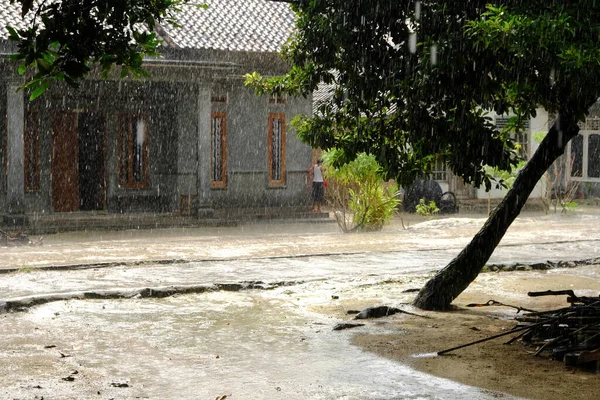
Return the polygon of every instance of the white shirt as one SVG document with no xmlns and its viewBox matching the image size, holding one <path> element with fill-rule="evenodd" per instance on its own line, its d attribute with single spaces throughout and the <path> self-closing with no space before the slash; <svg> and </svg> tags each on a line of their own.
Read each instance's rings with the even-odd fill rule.
<svg viewBox="0 0 600 400">
<path fill-rule="evenodd" d="M 315 165 L 313 168 L 313 182 L 323 182 L 323 175 L 321 169 L 318 165 Z"/>
</svg>

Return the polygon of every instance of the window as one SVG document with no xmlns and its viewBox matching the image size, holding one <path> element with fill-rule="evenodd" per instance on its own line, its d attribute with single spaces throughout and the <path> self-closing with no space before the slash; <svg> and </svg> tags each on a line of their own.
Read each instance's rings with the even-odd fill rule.
<svg viewBox="0 0 600 400">
<path fill-rule="evenodd" d="M 593 178 L 600 179 L 600 135 L 598 134 L 588 135 L 587 161 L 587 174 L 588 178 Z"/>
<path fill-rule="evenodd" d="M 226 137 L 227 131 L 226 116 L 226 112 L 213 112 L 211 119 L 211 187 L 226 187 L 227 183 L 227 176 Z"/>
<path fill-rule="evenodd" d="M 282 113 L 269 113 L 268 126 L 268 159 L 269 181 L 269 186 L 281 186 L 285 185 L 285 115 Z"/>
<path fill-rule="evenodd" d="M 571 140 L 570 150 L 571 170 L 571 177 L 583 178 L 583 153 L 584 145 L 583 147 L 584 137 L 580 134 Z"/>
<path fill-rule="evenodd" d="M 431 178 L 432 180 L 439 181 L 447 181 L 447 171 L 446 164 L 444 163 L 442 159 L 437 159 L 435 164 L 432 169 Z"/>
<path fill-rule="evenodd" d="M 144 188 L 148 186 L 148 125 L 146 119 L 142 116 L 138 114 L 121 114 L 119 120 L 118 144 L 119 152 L 119 185 L 123 188 Z"/>
<path fill-rule="evenodd" d="M 570 175 L 574 180 L 581 181 L 593 181 L 600 182 L 600 131 L 587 131 L 581 130 L 578 135 L 570 141 L 570 149 L 568 153 L 570 158 Z"/>
<path fill-rule="evenodd" d="M 30 191 L 39 190 L 40 175 L 39 172 L 39 122 L 37 112 L 30 111 L 26 111 L 24 135 L 24 189 Z"/>
<path fill-rule="evenodd" d="M 529 157 L 529 138 L 530 122 L 526 120 L 521 127 L 520 133 L 512 132 L 510 134 L 511 139 L 519 145 L 519 154 L 523 159 L 527 160 Z M 501 132 L 509 123 L 512 116 L 497 116 L 495 120 L 496 128 Z"/>
</svg>

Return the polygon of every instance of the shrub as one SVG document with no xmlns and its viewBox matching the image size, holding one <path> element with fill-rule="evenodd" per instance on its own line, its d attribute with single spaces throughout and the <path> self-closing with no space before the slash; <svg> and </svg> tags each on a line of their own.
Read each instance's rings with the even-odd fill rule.
<svg viewBox="0 0 600 400">
<path fill-rule="evenodd" d="M 328 182 L 326 200 L 333 210 L 339 226 L 344 232 L 367 231 L 381 230 L 386 222 L 390 220 L 400 203 L 397 183 L 385 183 L 381 169 L 374 156 L 363 153 L 359 154 L 356 159 L 348 163 L 336 166 L 336 162 L 342 154 L 336 150 L 324 152 L 323 157 L 325 176 Z"/>
<path fill-rule="evenodd" d="M 436 204 L 435 201 L 432 200 L 428 203 L 425 202 L 425 199 L 420 199 L 420 203 L 415 206 L 416 213 L 422 216 L 431 216 L 438 213 L 439 209 Z"/>
</svg>

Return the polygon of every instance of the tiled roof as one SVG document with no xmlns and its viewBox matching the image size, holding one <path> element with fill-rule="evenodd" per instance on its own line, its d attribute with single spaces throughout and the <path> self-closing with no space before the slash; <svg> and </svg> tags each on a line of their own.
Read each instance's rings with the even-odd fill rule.
<svg viewBox="0 0 600 400">
<path fill-rule="evenodd" d="M 20 15 L 20 4 L 18 3 L 10 4 L 10 0 L 0 0 L 0 38 L 4 39 L 8 38 L 8 32 L 5 27 L 8 25 L 18 29 L 22 29 L 25 28 L 25 24 L 23 20 Z"/>
<path fill-rule="evenodd" d="M 278 52 L 292 32 L 294 27 L 294 14 L 287 3 L 264 0 L 204 0 L 209 7 L 207 10 L 185 5 L 180 21 L 181 28 L 164 27 L 168 34 L 179 47 L 186 48 L 206 48 L 224 50 L 264 52 Z"/>
<path fill-rule="evenodd" d="M 278 52 L 294 29 L 294 14 L 287 3 L 267 0 L 197 0 L 197 3 L 205 3 L 209 5 L 208 9 L 199 8 L 189 5 L 183 6 L 179 22 L 182 27 L 178 28 L 167 26 L 163 27 L 170 38 L 165 38 L 165 45 L 174 45 L 181 48 L 265 52 Z M 0 0 L 0 38 L 7 38 L 8 34 L 3 26 L 23 27 L 18 2 L 11 5 L 9 0 Z"/>
</svg>

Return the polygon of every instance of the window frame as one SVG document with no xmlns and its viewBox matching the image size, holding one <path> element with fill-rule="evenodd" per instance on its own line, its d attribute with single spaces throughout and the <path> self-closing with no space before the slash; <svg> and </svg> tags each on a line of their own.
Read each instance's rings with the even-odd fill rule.
<svg viewBox="0 0 600 400">
<path fill-rule="evenodd" d="M 38 112 L 27 109 L 25 114 L 23 142 L 24 160 L 24 189 L 27 191 L 36 191 L 40 189 L 40 145 Z M 34 155 L 34 166 L 31 165 L 31 155 Z M 33 167 L 33 171 L 29 169 Z"/>
<path fill-rule="evenodd" d="M 572 150 L 572 139 L 569 143 L 567 152 L 568 156 L 567 160 L 568 174 L 569 179 L 573 181 L 584 182 L 600 182 L 600 177 L 588 177 L 588 165 L 589 157 L 588 153 L 589 147 L 589 137 L 592 135 L 600 135 L 600 130 L 580 130 L 579 133 L 583 138 L 582 149 L 581 158 L 582 156 L 582 167 L 581 176 L 573 176 L 572 165 L 573 165 Z"/>
<path fill-rule="evenodd" d="M 268 139 L 267 143 L 268 155 L 267 159 L 268 179 L 269 186 L 274 187 L 280 187 L 285 186 L 286 182 L 286 126 L 285 113 L 268 113 Z M 280 156 L 281 162 L 280 169 L 281 167 L 281 175 L 280 179 L 275 179 L 273 176 L 273 133 L 273 122 L 276 120 L 281 120 L 281 152 Z"/>
<path fill-rule="evenodd" d="M 437 182 L 448 182 L 448 169 L 446 163 L 441 158 L 437 158 L 435 163 L 432 167 L 431 171 L 430 178 L 431 179 Z"/>
<path fill-rule="evenodd" d="M 149 121 L 144 113 L 134 112 L 119 113 L 117 145 L 118 157 L 117 171 L 119 187 L 123 189 L 146 189 L 149 185 L 149 167 L 148 163 L 149 157 Z M 134 181 L 134 164 L 133 159 L 134 152 L 135 132 L 133 132 L 134 123 L 140 120 L 144 121 L 144 142 L 142 146 L 142 173 L 143 179 L 140 181 Z M 123 137 L 122 128 L 128 126 L 127 145 L 127 175 L 125 180 L 121 174 L 122 169 L 123 157 L 121 142 Z"/>
<path fill-rule="evenodd" d="M 211 120 L 210 141 L 211 145 L 210 170 L 210 180 L 212 188 L 223 188 L 227 187 L 227 113 L 222 111 L 217 112 L 211 112 Z M 214 154 L 215 148 L 214 137 L 215 139 L 214 130 L 214 125 L 216 118 L 221 120 L 222 131 L 220 136 L 221 144 L 220 166 L 221 172 L 221 180 L 215 180 L 215 159 Z"/>
</svg>

